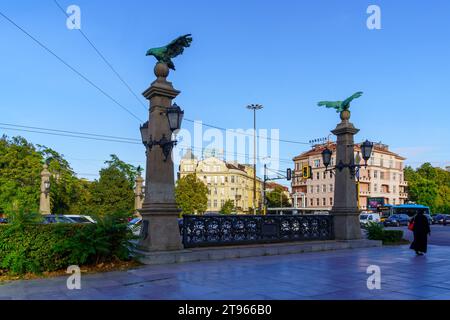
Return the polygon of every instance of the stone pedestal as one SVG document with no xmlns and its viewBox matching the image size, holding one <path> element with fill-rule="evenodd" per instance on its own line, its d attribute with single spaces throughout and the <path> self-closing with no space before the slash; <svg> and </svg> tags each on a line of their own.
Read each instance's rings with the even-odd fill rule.
<svg viewBox="0 0 450 320">
<path fill-rule="evenodd" d="M 46 215 L 51 213 L 50 200 L 50 195 L 47 190 L 45 185 L 50 182 L 50 178 L 51 174 L 48 170 L 48 166 L 44 163 L 43 170 L 41 173 L 41 177 L 40 196 L 40 200 L 39 213 L 42 214 Z"/>
<path fill-rule="evenodd" d="M 352 240 L 361 238 L 361 232 L 359 220 L 359 213 L 357 203 L 357 192 L 355 180 L 352 176 L 349 168 L 343 168 L 342 171 L 336 169 L 335 176 L 334 203 L 331 214 L 334 216 L 334 231 L 336 240 Z M 353 124 L 349 122 L 350 112 L 347 110 L 341 113 L 341 121 L 331 133 L 337 136 L 336 153 L 336 166 L 341 160 L 343 164 L 354 164 L 354 135 L 359 132 L 359 129 L 355 128 Z"/>
<path fill-rule="evenodd" d="M 177 219 L 180 213 L 175 202 L 174 189 L 174 164 L 171 156 L 168 157 L 166 161 L 160 146 L 153 146 L 151 149 L 147 148 L 146 177 L 146 182 L 144 202 L 140 213 L 143 219 L 141 237 L 139 241 L 139 245 L 140 249 L 148 251 L 158 251 L 177 250 L 182 249 L 182 243 Z M 172 100 L 181 92 L 173 88 L 172 84 L 165 79 L 169 73 L 168 67 L 164 64 L 158 63 L 155 67 L 154 71 L 157 78 L 143 94 L 145 98 L 150 101 L 150 111 L 148 127 L 148 140 L 160 140 L 164 134 L 167 139 L 170 139 L 172 134 L 166 114 L 166 109 L 172 105 Z"/>
</svg>

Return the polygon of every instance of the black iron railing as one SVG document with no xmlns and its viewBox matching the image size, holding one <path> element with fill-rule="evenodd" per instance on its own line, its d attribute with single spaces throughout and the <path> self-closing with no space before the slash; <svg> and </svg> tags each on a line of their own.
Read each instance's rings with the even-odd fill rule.
<svg viewBox="0 0 450 320">
<path fill-rule="evenodd" d="M 210 216 L 184 215 L 183 220 L 182 233 L 184 248 L 227 245 L 301 241 L 326 240 L 331 240 L 334 238 L 333 231 L 333 217 L 328 215 L 224 215 Z"/>
</svg>

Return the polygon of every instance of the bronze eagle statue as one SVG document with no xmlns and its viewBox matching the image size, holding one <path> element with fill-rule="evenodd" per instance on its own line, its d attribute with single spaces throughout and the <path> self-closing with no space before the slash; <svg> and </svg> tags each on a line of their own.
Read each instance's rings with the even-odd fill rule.
<svg viewBox="0 0 450 320">
<path fill-rule="evenodd" d="M 317 106 L 324 106 L 327 108 L 333 108 L 337 110 L 337 113 L 339 113 L 350 108 L 350 102 L 353 100 L 362 96 L 363 92 L 359 91 L 343 101 L 320 101 Z"/>
<path fill-rule="evenodd" d="M 165 63 L 170 69 L 175 70 L 175 67 L 171 59 L 183 53 L 185 47 L 189 47 L 192 41 L 191 33 L 181 36 L 171 42 L 167 45 L 163 47 L 152 48 L 147 51 L 146 56 L 152 55 L 156 58 L 159 63 Z"/>
</svg>

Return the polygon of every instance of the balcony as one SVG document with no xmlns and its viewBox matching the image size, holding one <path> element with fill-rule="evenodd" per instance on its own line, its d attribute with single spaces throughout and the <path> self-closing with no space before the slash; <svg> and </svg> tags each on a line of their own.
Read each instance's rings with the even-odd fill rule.
<svg viewBox="0 0 450 320">
<path fill-rule="evenodd" d="M 408 182 L 406 181 L 400 181 L 400 186 L 408 186 Z"/>
<path fill-rule="evenodd" d="M 359 193 L 359 195 L 370 195 L 370 191 L 360 190 Z"/>
<path fill-rule="evenodd" d="M 402 192 L 400 192 L 400 198 L 407 199 L 408 197 L 408 193 Z"/>
</svg>

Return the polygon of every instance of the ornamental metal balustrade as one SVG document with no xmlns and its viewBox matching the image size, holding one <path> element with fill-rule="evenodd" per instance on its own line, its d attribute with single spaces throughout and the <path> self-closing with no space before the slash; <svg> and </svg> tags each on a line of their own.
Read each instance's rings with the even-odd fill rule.
<svg viewBox="0 0 450 320">
<path fill-rule="evenodd" d="M 330 240 L 334 240 L 333 229 L 333 217 L 328 215 L 224 215 L 210 216 L 184 215 L 183 220 L 182 233 L 183 243 L 185 248 L 262 243 L 290 242 L 299 241 Z"/>
</svg>

